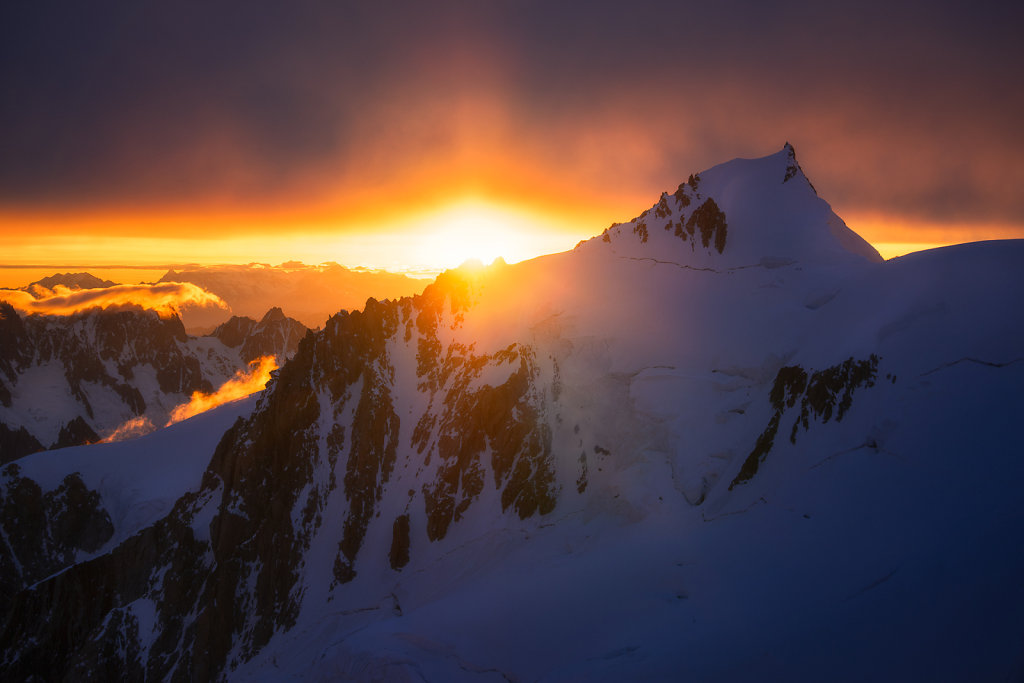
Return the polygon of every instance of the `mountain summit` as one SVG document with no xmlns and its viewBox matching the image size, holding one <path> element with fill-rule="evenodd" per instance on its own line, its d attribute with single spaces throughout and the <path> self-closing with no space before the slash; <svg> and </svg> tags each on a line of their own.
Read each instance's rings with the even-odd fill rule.
<svg viewBox="0 0 1024 683">
<path fill-rule="evenodd" d="M 664 193 L 655 205 L 625 224 L 615 224 L 600 236 L 619 254 L 642 258 L 683 252 L 680 242 L 690 250 L 687 262 L 711 267 L 730 268 L 798 262 L 829 264 L 849 260 L 850 254 L 875 262 L 883 260 L 877 251 L 847 226 L 818 195 L 797 162 L 794 148 L 787 142 L 779 153 L 757 159 L 735 159 L 689 177 L 673 194 Z"/>
<path fill-rule="evenodd" d="M 26 456 L 0 470 L 2 501 L 0 559 L 0 670 L 10 679 L 121 677 L 158 680 L 717 680 L 1012 680 L 1021 676 L 1024 551 L 1010 540 L 1024 533 L 1017 483 L 1024 475 L 1020 387 L 1024 379 L 1024 321 L 1001 303 L 1024 297 L 1024 241 L 965 245 L 883 262 L 840 222 L 803 177 L 791 148 L 759 160 L 735 160 L 697 174 L 642 215 L 566 252 L 517 264 L 447 271 L 415 297 L 367 302 L 363 310 L 339 313 L 304 338 L 258 400 L 221 408 L 134 442 L 59 450 Z"/>
</svg>

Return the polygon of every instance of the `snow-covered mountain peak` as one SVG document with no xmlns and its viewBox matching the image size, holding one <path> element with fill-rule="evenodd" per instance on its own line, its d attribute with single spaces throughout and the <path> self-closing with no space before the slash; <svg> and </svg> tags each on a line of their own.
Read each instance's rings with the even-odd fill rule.
<svg viewBox="0 0 1024 683">
<path fill-rule="evenodd" d="M 787 143 L 778 153 L 755 159 L 735 159 L 691 175 L 672 194 L 664 193 L 655 205 L 627 223 L 614 224 L 598 238 L 585 244 L 603 243 L 621 257 L 679 262 L 689 267 L 723 270 L 755 266 L 776 267 L 793 263 L 830 265 L 882 261 L 876 250 L 847 226 L 818 195 L 798 163 L 793 146 Z"/>
</svg>

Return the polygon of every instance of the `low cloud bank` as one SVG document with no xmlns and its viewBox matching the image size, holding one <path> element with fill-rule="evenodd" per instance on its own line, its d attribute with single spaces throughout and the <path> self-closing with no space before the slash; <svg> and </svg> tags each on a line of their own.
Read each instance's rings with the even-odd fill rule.
<svg viewBox="0 0 1024 683">
<path fill-rule="evenodd" d="M 20 311 L 28 314 L 69 315 L 93 308 L 134 307 L 155 311 L 162 315 L 170 315 L 189 308 L 211 308 L 228 309 L 227 305 L 220 297 L 192 283 L 182 282 L 164 282 L 155 284 L 116 285 L 111 287 L 91 289 L 72 289 L 60 284 L 51 289 L 35 284 L 29 292 L 18 290 L 0 290 L 0 300 L 4 300 Z"/>
</svg>

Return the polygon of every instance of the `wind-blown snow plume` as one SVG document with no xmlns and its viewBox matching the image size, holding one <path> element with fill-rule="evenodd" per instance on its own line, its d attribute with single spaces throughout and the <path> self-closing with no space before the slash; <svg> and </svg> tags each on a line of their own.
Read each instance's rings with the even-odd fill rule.
<svg viewBox="0 0 1024 683">
<path fill-rule="evenodd" d="M 226 403 L 241 399 L 265 388 L 272 372 L 278 368 L 276 356 L 262 356 L 249 364 L 250 372 L 240 371 L 231 379 L 226 382 L 214 393 L 193 392 L 190 402 L 179 406 L 172 411 L 168 425 L 176 423 Z"/>
<path fill-rule="evenodd" d="M 101 441 L 103 443 L 109 443 L 121 441 L 142 436 L 151 432 L 155 429 L 155 426 L 149 418 L 144 416 L 139 416 L 123 423 Z"/>
<path fill-rule="evenodd" d="M 133 306 L 156 311 L 164 316 L 176 313 L 183 307 L 213 307 L 228 309 L 227 305 L 220 297 L 192 283 L 166 282 L 155 284 L 120 285 L 104 288 L 74 290 L 60 285 L 51 290 L 40 286 L 33 287 L 35 295 L 19 290 L 0 290 L 0 299 L 7 301 L 17 309 L 25 313 L 37 313 L 53 315 L 69 315 L 96 307 L 105 308 L 124 306 Z"/>
</svg>

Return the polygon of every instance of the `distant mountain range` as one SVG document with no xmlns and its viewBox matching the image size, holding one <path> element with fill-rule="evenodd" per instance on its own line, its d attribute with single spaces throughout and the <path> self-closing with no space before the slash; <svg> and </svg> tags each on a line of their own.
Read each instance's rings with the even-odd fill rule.
<svg viewBox="0 0 1024 683">
<path fill-rule="evenodd" d="M 362 308 L 368 298 L 397 298 L 416 294 L 431 281 L 385 271 L 347 268 L 336 263 L 306 265 L 299 262 L 289 262 L 274 266 L 263 264 L 194 266 L 169 270 L 157 282 L 189 282 L 217 295 L 227 303 L 229 311 L 206 307 L 186 307 L 178 312 L 188 333 L 200 335 L 208 333 L 227 320 L 230 315 L 258 319 L 270 308 L 279 308 L 311 329 L 322 326 L 327 319 L 339 311 Z M 87 272 L 57 273 L 34 282 L 22 289 L 38 296 L 40 286 L 50 290 L 60 285 L 73 290 L 113 287 L 116 283 L 98 278 Z"/>
<path fill-rule="evenodd" d="M 388 272 L 351 269 L 332 263 L 310 266 L 299 263 L 287 263 L 276 267 L 259 264 L 206 266 L 168 271 L 159 282 L 191 282 L 217 295 L 226 301 L 235 315 L 257 318 L 270 307 L 278 307 L 311 329 L 322 326 L 329 317 L 340 311 L 362 308 L 368 298 L 397 298 L 415 294 L 430 282 Z M 188 329 L 208 329 L 224 320 L 224 313 L 215 310 L 187 309 L 181 314 Z"/>
<path fill-rule="evenodd" d="M 819 198 L 788 146 L 767 158 L 734 160 L 693 175 L 638 216 L 562 253 L 521 263 L 446 271 L 420 293 L 336 314 L 302 341 L 262 394 L 127 442 L 35 453 L 0 469 L 0 672 L 8 679 L 509 681 L 1020 680 L 1024 631 L 1024 514 L 1017 488 L 1023 476 L 1024 321 L 1014 306 L 1024 295 L 1024 241 L 969 244 L 884 261 Z M 164 363 L 172 390 L 201 380 L 203 365 L 176 323 L 173 331 L 125 336 L 108 345 L 115 358 L 143 354 L 138 339 L 169 339 L 183 360 Z M 249 322 L 221 328 L 216 342 L 244 340 Z M 27 341 L 4 330 L 3 343 L 26 354 Z M 114 364 L 106 371 L 118 387 L 129 382 Z M 50 396 L 76 396 L 69 380 Z M 5 311 L 6 326 L 27 324 Z M 99 326 L 85 317 L 73 329 Z"/>
<path fill-rule="evenodd" d="M 73 289 L 84 289 L 105 288 L 115 286 L 117 283 L 107 280 L 103 280 L 87 272 L 73 273 L 69 272 L 67 273 L 57 273 L 34 282 L 25 288 L 27 291 L 31 291 L 34 285 L 39 285 L 48 289 L 52 289 L 58 285 L 67 287 Z"/>
</svg>

